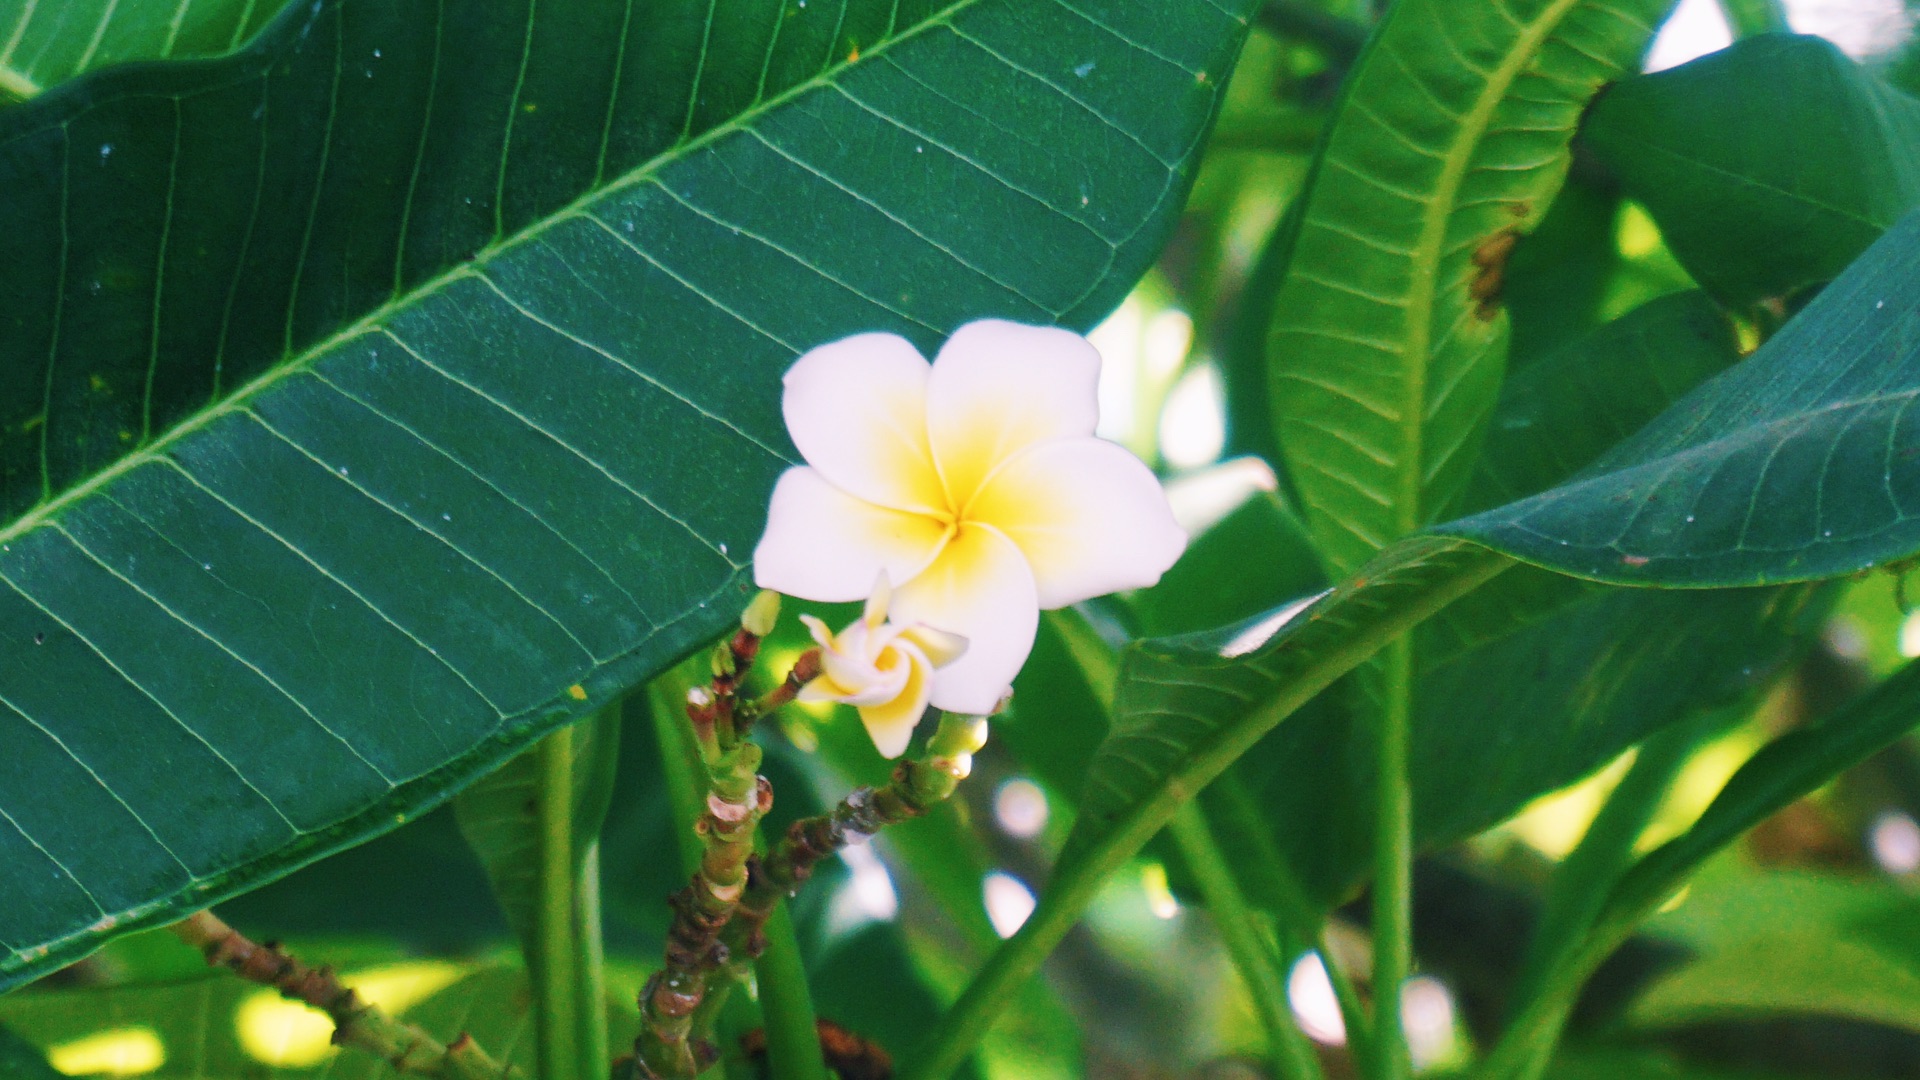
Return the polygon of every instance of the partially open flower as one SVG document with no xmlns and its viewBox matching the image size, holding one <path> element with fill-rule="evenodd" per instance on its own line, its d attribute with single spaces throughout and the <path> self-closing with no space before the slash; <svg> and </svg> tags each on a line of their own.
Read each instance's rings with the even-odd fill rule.
<svg viewBox="0 0 1920 1080">
<path fill-rule="evenodd" d="M 822 674 L 805 685 L 798 694 L 800 701 L 834 701 L 855 706 L 869 734 L 883 757 L 896 758 L 906 749 L 914 728 L 929 705 L 934 671 L 955 661 L 968 647 L 964 639 L 919 624 L 899 625 L 886 622 L 892 591 L 883 574 L 868 600 L 862 617 L 835 636 L 820 619 L 809 615 L 800 616 L 820 647 Z"/>
<path fill-rule="evenodd" d="M 935 677 L 930 702 L 955 713 L 991 713 L 1031 651 L 1040 610 L 1154 583 L 1184 549 L 1185 539 L 1152 472 L 1122 447 L 1094 438 L 1099 355 L 1085 339 L 1066 330 L 983 319 L 956 330 L 931 365 L 903 337 L 866 333 L 815 348 L 801 357 L 786 374 L 783 410 L 790 434 L 808 464 L 786 471 L 773 493 L 767 529 L 754 555 L 760 586 L 818 602 L 862 599 L 878 572 L 895 582 L 894 616 L 966 637 L 967 654 Z"/>
</svg>

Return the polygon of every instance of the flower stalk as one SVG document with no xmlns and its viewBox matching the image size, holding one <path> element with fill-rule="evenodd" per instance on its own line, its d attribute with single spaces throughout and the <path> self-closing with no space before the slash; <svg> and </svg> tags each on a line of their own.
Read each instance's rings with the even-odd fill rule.
<svg viewBox="0 0 1920 1080">
<path fill-rule="evenodd" d="M 736 696 L 759 653 L 762 637 L 777 616 L 777 599 L 762 593 L 743 614 L 740 631 L 713 651 L 711 683 L 688 694 L 687 714 L 698 741 L 707 774 L 706 808 L 694 827 L 702 843 L 701 863 L 687 886 L 668 899 L 672 912 L 663 967 L 648 980 L 640 993 L 641 1031 L 634 1044 L 634 1072 L 642 1080 L 692 1078 L 714 1063 L 719 1055 L 704 1029 L 714 1010 L 707 998 L 715 973 L 725 969 L 729 953 L 721 937 L 746 889 L 756 827 L 773 803 L 771 785 L 757 772 L 763 756 L 760 746 L 745 738 L 757 713 L 740 710 Z"/>
<path fill-rule="evenodd" d="M 810 878 L 819 863 L 851 845 L 861 843 L 885 827 L 920 816 L 947 799 L 972 769 L 972 756 L 986 743 L 987 717 L 942 713 L 937 728 L 927 744 L 926 757 L 897 765 L 890 781 L 879 788 L 861 787 L 848 795 L 828 813 L 795 821 L 767 855 L 749 860 L 747 886 L 724 938 L 735 964 L 744 964 L 759 956 L 767 948 L 763 928 L 778 902 L 791 896 Z"/>
<path fill-rule="evenodd" d="M 258 945 L 206 910 L 172 926 L 173 933 L 202 952 L 210 966 L 223 967 L 249 981 L 276 989 L 287 998 L 307 1004 L 325 1013 L 334 1023 L 333 1043 L 374 1055 L 399 1072 L 445 1080 L 499 1080 L 510 1075 L 509 1067 L 491 1059 L 465 1032 L 444 1045 L 419 1028 L 390 1017 L 341 984 L 331 967 L 309 967 L 272 944 Z"/>
</svg>

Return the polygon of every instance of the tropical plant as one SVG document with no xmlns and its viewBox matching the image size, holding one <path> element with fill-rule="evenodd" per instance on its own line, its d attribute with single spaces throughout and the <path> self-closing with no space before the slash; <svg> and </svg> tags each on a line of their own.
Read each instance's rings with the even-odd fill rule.
<svg viewBox="0 0 1920 1080">
<path fill-rule="evenodd" d="M 1920 756 L 1920 633 L 1904 586 L 1920 537 L 1920 52 L 1888 38 L 1870 55 L 1790 31 L 1791 3 L 1723 0 L 1731 46 L 1645 74 L 1665 0 L 1149 0 L 0 0 L 0 991 L 0 1074 L 626 1079 L 1136 1075 L 1246 1067 L 1278 1079 L 1905 1076 L 1920 1071 Z"/>
</svg>

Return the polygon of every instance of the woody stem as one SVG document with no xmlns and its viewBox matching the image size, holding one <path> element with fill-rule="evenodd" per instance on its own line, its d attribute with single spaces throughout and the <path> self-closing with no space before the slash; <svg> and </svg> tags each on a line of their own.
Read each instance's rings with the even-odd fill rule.
<svg viewBox="0 0 1920 1080">
<path fill-rule="evenodd" d="M 334 1043 L 375 1055 L 399 1072 L 446 1080 L 498 1080 L 509 1075 L 508 1067 L 491 1059 L 465 1032 L 444 1046 L 421 1029 L 388 1016 L 342 985 L 330 967 L 312 968 L 285 953 L 277 946 L 256 944 L 206 910 L 172 926 L 173 933 L 202 952 L 209 965 L 228 969 L 247 980 L 276 989 L 289 999 L 303 1002 L 325 1013 L 335 1023 Z"/>
</svg>

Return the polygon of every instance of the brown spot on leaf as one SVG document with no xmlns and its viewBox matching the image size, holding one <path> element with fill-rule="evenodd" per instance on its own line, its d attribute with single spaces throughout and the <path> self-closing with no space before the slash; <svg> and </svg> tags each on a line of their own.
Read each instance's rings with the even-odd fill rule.
<svg viewBox="0 0 1920 1080">
<path fill-rule="evenodd" d="M 1476 303 L 1476 316 L 1483 321 L 1491 321 L 1497 313 L 1503 287 L 1505 266 L 1517 242 L 1518 233 L 1510 228 L 1494 234 L 1477 247 L 1470 258 L 1477 271 L 1468 286 L 1469 295 Z"/>
</svg>

